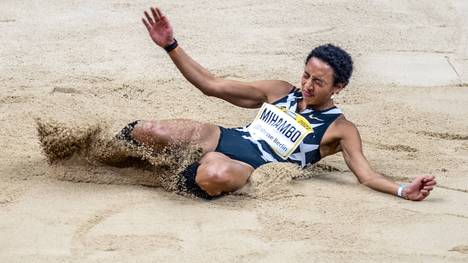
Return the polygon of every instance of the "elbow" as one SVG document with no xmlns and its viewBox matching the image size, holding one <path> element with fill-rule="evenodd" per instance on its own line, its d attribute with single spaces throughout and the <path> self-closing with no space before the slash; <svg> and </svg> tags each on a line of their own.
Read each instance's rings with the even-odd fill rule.
<svg viewBox="0 0 468 263">
<path fill-rule="evenodd" d="M 205 96 L 212 97 L 214 96 L 214 92 L 212 90 L 206 89 L 200 89 L 201 91 Z"/>
<path fill-rule="evenodd" d="M 220 83 L 217 79 L 213 78 L 208 80 L 204 83 L 199 88 L 201 91 L 205 96 L 213 97 L 217 97 L 219 92 L 218 91 L 220 88 Z"/>
<path fill-rule="evenodd" d="M 200 89 L 203 94 L 208 97 L 213 97 L 220 98 L 220 94 L 217 90 L 211 89 Z"/>
<path fill-rule="evenodd" d="M 379 174 L 371 171 L 363 175 L 359 176 L 358 179 L 359 183 L 368 187 L 373 188 L 377 181 L 378 181 L 383 177 Z"/>
<path fill-rule="evenodd" d="M 369 176 L 358 176 L 357 178 L 360 184 L 365 186 L 369 187 L 371 186 L 373 181 L 373 177 Z"/>
<path fill-rule="evenodd" d="M 371 183 L 369 182 L 372 180 L 366 179 L 358 179 L 359 183 L 362 185 L 367 186 L 365 187 L 370 187 Z"/>
</svg>

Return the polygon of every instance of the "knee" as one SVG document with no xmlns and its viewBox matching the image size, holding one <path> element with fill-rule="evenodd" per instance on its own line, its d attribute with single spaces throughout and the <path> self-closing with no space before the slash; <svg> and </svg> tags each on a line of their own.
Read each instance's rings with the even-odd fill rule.
<svg viewBox="0 0 468 263">
<path fill-rule="evenodd" d="M 168 133 L 167 129 L 162 125 L 161 126 L 158 122 L 152 121 L 140 121 L 134 128 L 131 134 L 133 138 L 143 143 L 162 143 L 166 137 L 167 137 Z"/>
<path fill-rule="evenodd" d="M 220 166 L 216 166 L 212 166 L 207 168 L 206 178 L 205 179 L 216 184 L 221 185 L 229 184 L 231 175 L 233 173 L 230 173 L 230 169 L 224 166 L 218 167 Z"/>
<path fill-rule="evenodd" d="M 210 195 L 213 196 L 219 195 L 223 192 L 230 188 L 232 174 L 229 168 L 221 166 L 213 165 L 202 165 L 196 178 L 196 183 L 205 191 Z"/>
</svg>

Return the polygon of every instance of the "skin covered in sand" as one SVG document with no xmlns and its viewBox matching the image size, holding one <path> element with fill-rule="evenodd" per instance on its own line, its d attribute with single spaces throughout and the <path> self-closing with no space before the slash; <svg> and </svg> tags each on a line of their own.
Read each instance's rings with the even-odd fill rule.
<svg viewBox="0 0 468 263">
<path fill-rule="evenodd" d="M 257 108 L 264 102 L 270 103 L 286 95 L 293 85 L 283 81 L 271 80 L 252 82 L 243 82 L 220 79 L 215 77 L 185 53 L 181 47 L 177 47 L 169 52 L 169 56 L 186 79 L 206 95 L 220 98 L 240 107 L 249 108 Z M 399 192 L 399 185 L 373 170 L 363 154 L 361 139 L 356 126 L 342 116 L 335 121 L 327 130 L 320 144 L 320 153 L 322 158 L 342 151 L 345 162 L 361 183 L 375 190 L 391 194 Z M 196 182 L 210 195 L 215 195 L 236 190 L 245 185 L 254 168 L 249 165 L 229 158 L 220 153 L 213 153 L 220 132 L 210 124 L 201 124 L 202 130 L 198 144 L 208 145 L 202 149 L 204 156 L 201 161 L 201 165 L 197 172 Z M 329 108 L 334 105 L 332 96 L 338 93 L 346 86 L 342 83 L 334 83 L 334 71 L 328 64 L 321 60 L 313 57 L 306 63 L 302 77 L 301 88 L 304 99 L 299 102 L 299 110 L 303 110 L 308 107 L 319 110 Z M 142 20 L 147 29 L 152 40 L 160 47 L 166 47 L 174 43 L 173 31 L 168 19 L 158 8 L 151 8 L 151 15 L 145 11 L 145 16 Z M 134 137 L 141 142 L 158 147 L 162 137 L 166 143 L 181 140 L 187 140 L 186 136 L 167 136 L 177 131 L 170 123 L 162 127 L 154 121 L 143 123 L 135 128 Z M 434 176 L 419 176 L 401 192 L 403 197 L 410 200 L 419 201 L 427 197 L 436 183 Z M 200 124 L 192 124 L 187 121 L 187 127 Z"/>
</svg>

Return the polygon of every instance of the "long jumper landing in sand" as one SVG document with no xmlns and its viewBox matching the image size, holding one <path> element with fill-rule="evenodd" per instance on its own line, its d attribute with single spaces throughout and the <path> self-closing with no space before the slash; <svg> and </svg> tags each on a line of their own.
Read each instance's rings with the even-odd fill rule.
<svg viewBox="0 0 468 263">
<path fill-rule="evenodd" d="M 270 163 L 293 163 L 303 168 L 315 163 L 328 156 L 341 152 L 347 165 L 361 183 L 375 190 L 395 195 L 410 200 L 419 201 L 425 199 L 436 184 L 434 176 L 419 176 L 407 185 L 400 185 L 373 170 L 363 154 L 360 134 L 354 124 L 345 118 L 341 110 L 334 104 L 334 97 L 348 85 L 353 69 L 352 57 L 343 49 L 332 44 L 326 44 L 314 48 L 306 57 L 299 88 L 285 81 L 279 80 L 264 80 L 248 82 L 230 80 L 216 77 L 190 57 L 174 38 L 173 31 L 168 19 L 158 8 L 154 7 L 149 13 L 145 11 L 142 21 L 154 43 L 165 50 L 184 77 L 205 95 L 216 97 L 243 108 L 259 108 L 258 114 L 251 123 L 243 127 L 229 128 L 187 119 L 155 120 L 141 120 L 130 123 L 115 136 L 119 140 L 107 141 L 93 138 L 100 131 L 95 129 L 83 130 L 82 134 L 65 140 L 56 140 L 48 135 L 62 128 L 54 126 L 48 129 L 48 124 L 39 124 L 39 133 L 43 148 L 50 161 L 71 156 L 76 151 L 85 151 L 99 161 L 114 166 L 117 160 L 128 157 L 139 165 L 146 165 L 158 162 L 153 153 L 161 154 L 168 149 L 181 148 L 188 146 L 200 149 L 197 158 L 185 158 L 191 161 L 177 172 L 177 182 L 183 185 L 182 189 L 200 197 L 208 199 L 238 190 L 247 184 L 254 170 L 263 165 Z M 129 151 L 116 144 L 123 144 L 134 147 Z M 95 150 L 100 147 L 110 150 L 109 154 L 101 155 L 107 150 Z M 65 141 L 71 146 L 65 148 Z M 76 145 L 86 145 L 81 148 Z"/>
<path fill-rule="evenodd" d="M 205 95 L 219 98 L 243 108 L 261 108 L 259 113 L 252 123 L 244 127 L 230 128 L 184 119 L 136 121 L 127 125 L 117 136 L 135 145 L 144 145 L 155 149 L 180 144 L 196 144 L 202 148 L 202 158 L 187 167 L 181 174 L 186 178 L 187 188 L 201 196 L 209 198 L 238 190 L 248 182 L 249 177 L 256 168 L 267 163 L 282 162 L 296 163 L 302 167 L 315 163 L 327 156 L 342 152 L 347 165 L 361 183 L 375 190 L 396 195 L 409 200 L 419 201 L 427 197 L 436 183 L 434 176 L 421 176 L 416 178 L 409 185 L 399 185 L 373 170 L 363 154 L 360 135 L 355 125 L 345 118 L 341 110 L 335 106 L 333 99 L 348 83 L 352 73 L 353 65 L 351 57 L 348 53 L 339 47 L 331 44 L 322 45 L 315 48 L 308 54 L 302 75 L 300 88 L 282 80 L 265 80 L 246 82 L 229 80 L 216 77 L 190 57 L 174 38 L 173 29 L 168 19 L 157 7 L 152 7 L 150 13 L 145 11 L 142 21 L 154 43 L 165 50 L 184 77 Z"/>
</svg>

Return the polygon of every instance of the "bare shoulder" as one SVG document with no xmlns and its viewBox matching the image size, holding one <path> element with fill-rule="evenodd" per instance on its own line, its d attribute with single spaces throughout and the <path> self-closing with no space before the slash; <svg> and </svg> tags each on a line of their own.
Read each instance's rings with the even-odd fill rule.
<svg viewBox="0 0 468 263">
<path fill-rule="evenodd" d="M 348 120 L 342 115 L 335 120 L 329 127 L 326 131 L 320 145 L 321 147 L 321 152 L 322 156 L 332 155 L 343 150 L 343 144 L 356 143 L 360 143 L 360 137 L 356 127 L 352 122 Z"/>
<path fill-rule="evenodd" d="M 343 116 L 341 116 L 333 122 L 330 128 L 332 129 L 330 129 L 333 133 L 334 138 L 339 140 L 353 138 L 360 138 L 359 133 L 357 128 L 355 124 L 352 122 L 348 120 Z"/>
<path fill-rule="evenodd" d="M 348 120 L 347 120 L 343 115 L 336 119 L 336 120 L 333 124 L 339 128 L 337 129 L 344 130 L 352 130 L 356 129 L 357 131 L 356 125 L 352 122 Z"/>
<path fill-rule="evenodd" d="M 252 85 L 256 88 L 260 90 L 266 95 L 268 103 L 269 102 L 270 103 L 274 102 L 283 97 L 287 95 L 294 87 L 295 86 L 290 83 L 285 81 L 279 80 L 259 80 L 261 81 L 256 81 L 252 82 Z"/>
</svg>

